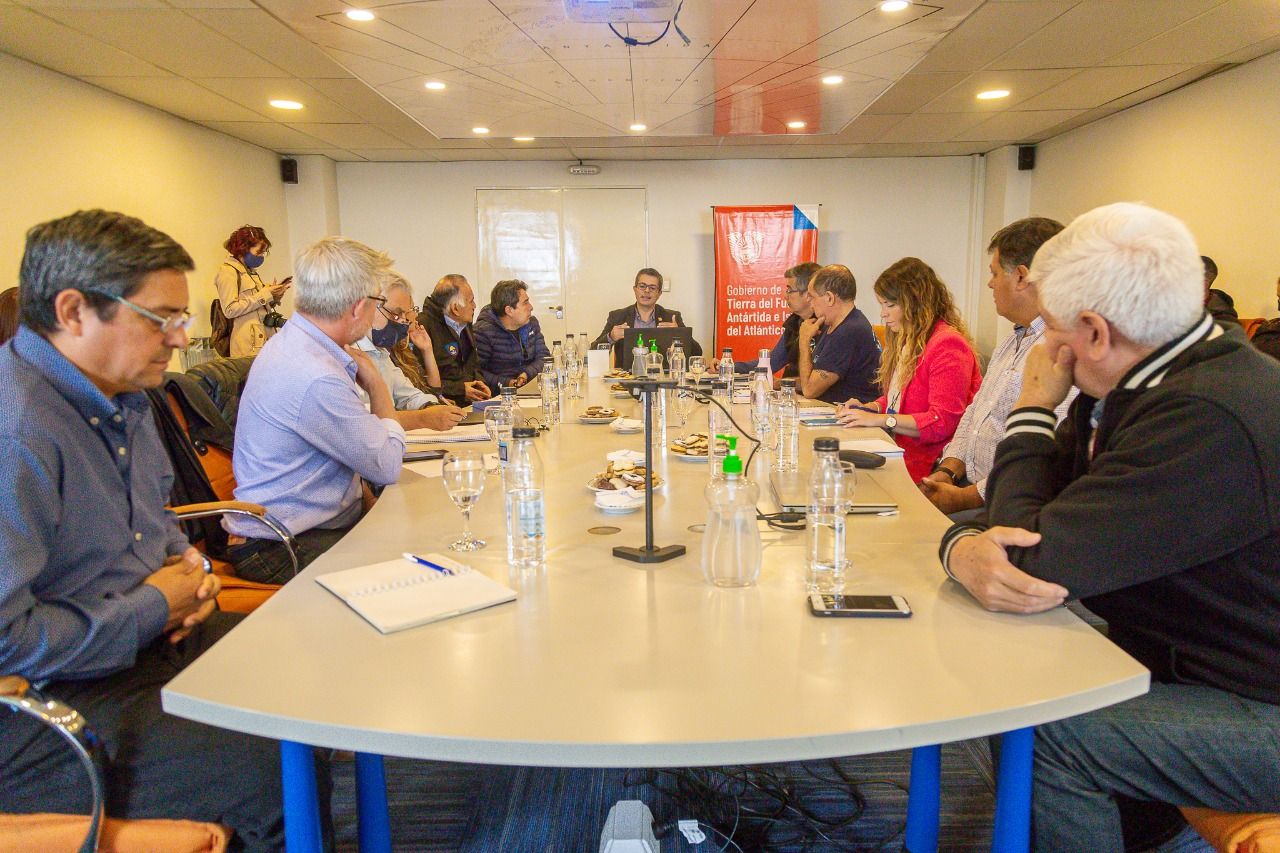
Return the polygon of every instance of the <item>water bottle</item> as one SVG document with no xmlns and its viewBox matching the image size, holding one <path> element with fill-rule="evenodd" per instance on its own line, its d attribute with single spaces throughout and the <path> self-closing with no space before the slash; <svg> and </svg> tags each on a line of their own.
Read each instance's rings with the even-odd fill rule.
<svg viewBox="0 0 1280 853">
<path fill-rule="evenodd" d="M 678 340 L 674 340 L 668 352 L 668 370 L 672 381 L 678 385 L 683 385 L 687 368 L 687 362 L 682 343 Z"/>
<path fill-rule="evenodd" d="M 806 514 L 806 588 L 809 593 L 838 593 L 842 591 L 847 561 L 845 546 L 845 529 L 848 498 L 846 491 L 846 473 L 839 460 L 839 439 L 830 437 L 815 438 L 809 486 L 809 501 Z"/>
<path fill-rule="evenodd" d="M 753 428 L 760 446 L 766 449 L 772 448 L 770 415 L 771 403 L 772 384 L 768 367 L 760 366 L 756 370 L 751 387 L 751 408 Z"/>
<path fill-rule="evenodd" d="M 757 520 L 758 487 L 742 474 L 742 462 L 736 452 L 737 435 L 712 435 L 712 443 L 722 439 L 728 443 L 728 451 L 723 459 L 720 477 L 711 481 L 705 488 L 708 510 L 702 549 L 702 569 L 707 581 L 718 587 L 747 587 L 757 583 L 762 561 L 762 542 Z"/>
<path fill-rule="evenodd" d="M 759 350 L 757 367 L 761 367 L 767 369 L 770 375 L 772 375 L 771 360 L 771 350 L 763 348 Z"/>
<path fill-rule="evenodd" d="M 522 570 L 535 570 L 545 565 L 545 512 L 542 465 L 533 442 L 537 430 L 531 427 L 516 427 L 513 431 L 513 439 L 507 464 L 502 473 L 503 478 L 507 535 L 507 553 L 510 567 Z"/>
<path fill-rule="evenodd" d="M 504 465 L 508 462 L 508 454 L 516 413 L 512 405 L 507 403 L 504 396 L 502 402 L 492 404 L 484 410 L 484 420 L 485 426 L 491 440 L 497 444 L 500 463 Z"/>
<path fill-rule="evenodd" d="M 727 416 L 715 402 L 719 402 L 726 410 L 730 410 L 731 402 L 729 384 L 718 379 L 712 382 L 712 401 L 708 406 L 708 464 L 711 479 L 720 479 L 723 475 L 722 461 L 726 455 L 720 441 L 713 436 L 728 434 L 736 434 Z"/>
<path fill-rule="evenodd" d="M 551 355 L 558 378 L 563 382 L 565 365 L 564 350 L 561 340 L 554 340 L 552 346 Z"/>
<path fill-rule="evenodd" d="M 640 378 L 646 376 L 646 367 L 647 349 L 644 344 L 643 335 L 638 335 L 636 344 L 632 349 L 631 375 L 636 378 Z"/>
<path fill-rule="evenodd" d="M 560 388 L 558 375 L 552 356 L 544 357 L 540 381 L 543 420 L 545 425 L 549 428 L 560 423 Z"/>
<path fill-rule="evenodd" d="M 731 383 L 733 378 L 734 370 L 734 362 L 731 348 L 726 347 L 722 349 L 721 356 L 718 366 L 718 378 L 719 380 Z"/>
<path fill-rule="evenodd" d="M 781 382 L 781 390 L 777 398 L 776 405 L 777 410 L 772 419 L 774 425 L 778 433 L 777 448 L 774 463 L 775 470 L 782 472 L 796 471 L 798 467 L 798 449 L 799 431 L 797 405 L 795 398 L 795 378 L 783 378 Z"/>
<path fill-rule="evenodd" d="M 567 396 L 572 399 L 580 397 L 580 387 L 579 350 L 573 334 L 569 333 L 566 337 L 566 342 L 564 352 L 564 368 L 562 382 L 566 389 Z"/>
<path fill-rule="evenodd" d="M 500 395 L 502 400 L 502 404 L 510 409 L 514 416 L 519 415 L 518 396 L 518 387 L 511 385 L 505 385 L 500 387 Z"/>
<path fill-rule="evenodd" d="M 662 453 L 666 447 L 667 396 L 665 389 L 660 388 L 648 393 L 652 396 L 651 427 L 650 433 L 651 443 L 654 453 Z M 650 366 L 648 370 L 647 379 L 654 382 L 661 380 L 661 368 L 656 366 Z"/>
</svg>

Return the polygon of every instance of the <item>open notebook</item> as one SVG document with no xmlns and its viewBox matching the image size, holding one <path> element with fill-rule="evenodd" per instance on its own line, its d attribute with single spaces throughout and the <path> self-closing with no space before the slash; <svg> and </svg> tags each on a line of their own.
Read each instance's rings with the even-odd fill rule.
<svg viewBox="0 0 1280 853">
<path fill-rule="evenodd" d="M 458 573 L 453 575 L 445 575 L 402 559 L 392 560 L 319 576 L 316 581 L 328 589 L 384 634 L 418 626 L 514 600 L 517 594 L 507 587 L 441 554 L 435 553 L 425 556 L 435 563 Z"/>
</svg>

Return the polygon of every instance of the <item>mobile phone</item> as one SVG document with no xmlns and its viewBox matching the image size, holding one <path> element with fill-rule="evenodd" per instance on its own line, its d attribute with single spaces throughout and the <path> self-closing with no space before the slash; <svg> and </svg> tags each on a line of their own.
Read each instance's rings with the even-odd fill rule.
<svg viewBox="0 0 1280 853">
<path fill-rule="evenodd" d="M 282 285 L 287 285 L 291 283 L 293 279 L 292 275 L 286 277 L 278 283 Z"/>
<path fill-rule="evenodd" d="M 912 612 L 905 598 L 895 595 L 847 595 L 814 593 L 809 596 L 809 602 L 811 613 L 816 616 L 904 618 L 911 616 Z"/>
<path fill-rule="evenodd" d="M 421 450 L 406 450 L 403 457 L 405 462 L 443 459 L 445 455 L 445 451 L 441 449 L 425 449 Z"/>
</svg>

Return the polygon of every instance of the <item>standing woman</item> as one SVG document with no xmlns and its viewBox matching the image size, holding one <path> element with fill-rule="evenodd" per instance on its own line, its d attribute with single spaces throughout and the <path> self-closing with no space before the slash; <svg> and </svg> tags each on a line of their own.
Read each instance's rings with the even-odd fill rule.
<svg viewBox="0 0 1280 853">
<path fill-rule="evenodd" d="M 223 245 L 230 255 L 219 267 L 214 282 L 223 313 L 233 323 L 230 339 L 230 357 L 255 356 L 267 339 L 275 330 L 264 325 L 263 320 L 279 303 L 292 280 L 292 276 L 266 285 L 256 272 L 269 253 L 271 243 L 261 227 L 246 225 L 234 231 Z"/>
<path fill-rule="evenodd" d="M 843 425 L 887 428 L 904 452 L 904 461 L 913 482 L 928 475 L 945 445 L 950 441 L 964 412 L 978 390 L 981 380 L 974 351 L 947 287 L 926 263 L 910 256 L 893 264 L 880 275 L 874 286 L 887 336 L 876 381 L 886 393 L 874 401 L 850 400 L 837 416 Z"/>
</svg>

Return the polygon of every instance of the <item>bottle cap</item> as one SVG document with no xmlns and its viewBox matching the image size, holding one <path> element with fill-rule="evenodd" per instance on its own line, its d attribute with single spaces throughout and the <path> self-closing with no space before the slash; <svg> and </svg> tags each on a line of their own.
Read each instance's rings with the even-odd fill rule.
<svg viewBox="0 0 1280 853">
<path fill-rule="evenodd" d="M 535 427 L 523 426 L 513 427 L 512 434 L 513 438 L 534 438 L 537 434 L 537 430 Z"/>
<path fill-rule="evenodd" d="M 657 346 L 656 339 L 651 339 L 650 344 L 650 352 L 657 352 Z"/>
<path fill-rule="evenodd" d="M 553 340 L 553 346 L 562 344 L 562 340 Z"/>
<path fill-rule="evenodd" d="M 738 437 L 737 435 L 725 435 L 721 434 L 716 436 L 716 440 L 723 440 L 727 442 L 728 446 L 725 456 L 722 461 L 722 471 L 727 475 L 740 475 L 743 470 L 742 459 L 737 455 L 736 448 Z"/>
<path fill-rule="evenodd" d="M 839 439 L 834 437 L 819 437 L 814 440 L 813 447 L 814 451 L 839 451 Z"/>
<path fill-rule="evenodd" d="M 794 388 L 796 384 L 796 378 L 783 378 L 781 381 L 781 386 Z"/>
</svg>

